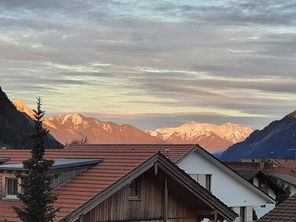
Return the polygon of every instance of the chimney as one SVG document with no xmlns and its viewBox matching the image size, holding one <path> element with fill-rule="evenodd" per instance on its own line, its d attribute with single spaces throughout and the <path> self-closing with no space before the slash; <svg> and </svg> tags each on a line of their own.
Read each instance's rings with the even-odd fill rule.
<svg viewBox="0 0 296 222">
<path fill-rule="evenodd" d="M 165 154 L 164 152 L 165 157 L 169 158 L 169 154 L 170 150 L 169 149 L 165 149 Z"/>
</svg>

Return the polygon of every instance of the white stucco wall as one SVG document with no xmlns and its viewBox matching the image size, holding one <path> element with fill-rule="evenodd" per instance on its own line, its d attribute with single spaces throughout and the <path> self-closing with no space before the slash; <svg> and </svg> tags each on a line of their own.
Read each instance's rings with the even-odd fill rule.
<svg viewBox="0 0 296 222">
<path fill-rule="evenodd" d="M 296 195 L 296 187 L 292 185 L 290 185 L 290 194 L 291 192 L 290 196 L 294 195 L 295 193 Z"/>
<path fill-rule="evenodd" d="M 255 211 L 258 218 L 258 219 L 260 218 L 273 209 L 275 206 L 274 204 L 267 204 L 263 207 L 262 205 L 262 207 L 258 206 L 254 208 Z"/>
<path fill-rule="evenodd" d="M 196 153 L 192 153 L 180 162 L 176 164 L 188 174 L 212 174 L 212 188 L 211 190 L 214 195 L 222 201 L 229 207 L 252 207 L 256 208 L 261 211 L 255 214 L 259 214 L 265 214 L 270 211 L 270 209 L 274 207 L 274 203 L 272 207 L 266 207 L 262 208 L 261 206 L 266 205 L 266 201 L 244 185 L 242 184 L 224 171 L 220 169 L 203 157 Z"/>
</svg>

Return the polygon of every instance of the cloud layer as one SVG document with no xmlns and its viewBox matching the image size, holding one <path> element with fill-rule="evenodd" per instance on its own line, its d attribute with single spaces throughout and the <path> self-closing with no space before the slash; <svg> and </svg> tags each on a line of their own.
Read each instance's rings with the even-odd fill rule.
<svg viewBox="0 0 296 222">
<path fill-rule="evenodd" d="M 44 97 L 46 108 L 50 113 L 82 112 L 89 113 L 100 118 L 132 123 L 140 127 L 149 129 L 167 125 L 174 125 L 189 120 L 213 122 L 232 121 L 249 125 L 257 128 L 294 110 L 296 99 L 296 76 L 295 72 L 296 34 L 296 1 L 263 0 L 259 1 L 195 1 L 191 0 L 177 1 L 136 1 L 132 0 L 110 1 L 67 0 L 38 1 L 5 0 L 0 2 L 0 75 L 1 85 L 12 99 L 22 98 L 30 105 L 34 105 L 34 98 L 40 95 Z"/>
</svg>

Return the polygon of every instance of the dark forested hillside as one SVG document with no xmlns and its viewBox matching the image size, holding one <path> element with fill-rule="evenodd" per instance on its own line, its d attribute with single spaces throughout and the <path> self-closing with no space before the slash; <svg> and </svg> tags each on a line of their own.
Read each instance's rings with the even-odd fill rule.
<svg viewBox="0 0 296 222">
<path fill-rule="evenodd" d="M 240 159 L 247 158 L 285 158 L 294 159 L 296 156 L 296 111 L 291 113 L 280 120 L 272 122 L 268 126 L 261 130 L 254 131 L 246 140 L 240 143 L 235 144 L 229 148 L 222 154 L 221 158 L 225 161 L 236 161 Z"/>
<path fill-rule="evenodd" d="M 31 147 L 32 143 L 31 137 L 33 128 L 33 121 L 22 113 L 16 110 L 15 106 L 12 103 L 8 98 L 6 94 L 2 90 L 0 86 L 0 147 L 15 148 L 27 148 Z M 47 142 L 47 148 L 60 148 L 63 146 L 50 135 Z"/>
</svg>

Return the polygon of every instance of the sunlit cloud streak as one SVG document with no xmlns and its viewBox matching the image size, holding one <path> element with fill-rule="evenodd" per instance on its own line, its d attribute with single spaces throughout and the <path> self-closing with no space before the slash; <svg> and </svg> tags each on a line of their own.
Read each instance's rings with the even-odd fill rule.
<svg viewBox="0 0 296 222">
<path fill-rule="evenodd" d="M 127 0 L 119 1 L 57 0 L 47 1 L 27 0 L 5 0 L 0 2 L 0 75 L 1 85 L 12 99 L 20 98 L 32 106 L 36 95 L 44 96 L 46 108 L 50 114 L 72 112 L 82 112 L 100 118 L 132 123 L 142 128 L 150 128 L 182 123 L 190 120 L 213 122 L 232 121 L 249 125 L 255 128 L 260 128 L 269 121 L 279 118 L 295 109 L 296 95 L 295 55 L 296 49 L 296 18 L 294 1 L 230 1 L 226 0 L 206 1 L 194 1 L 190 0 L 178 1 L 139 1 Z"/>
</svg>

